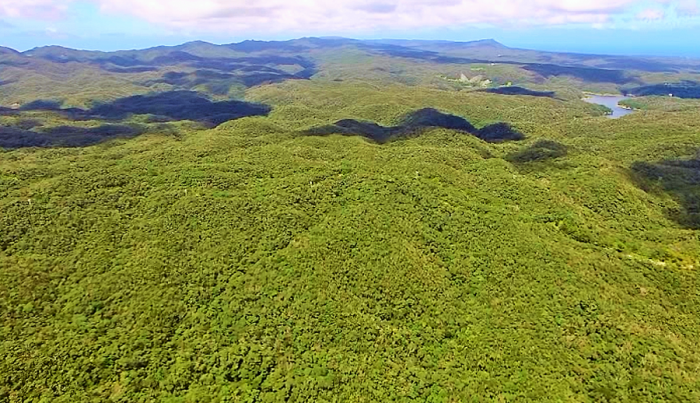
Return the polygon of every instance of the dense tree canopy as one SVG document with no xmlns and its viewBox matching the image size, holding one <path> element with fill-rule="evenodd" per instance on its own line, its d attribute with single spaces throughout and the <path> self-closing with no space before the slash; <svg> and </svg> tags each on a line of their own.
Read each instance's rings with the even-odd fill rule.
<svg viewBox="0 0 700 403">
<path fill-rule="evenodd" d="M 243 100 L 209 98 L 173 91 L 172 83 L 149 95 L 139 86 L 106 87 L 90 104 L 70 101 L 90 98 L 93 88 L 77 93 L 66 89 L 91 77 L 114 82 L 104 63 L 131 69 L 162 54 L 136 55 L 69 54 L 78 61 L 50 62 L 57 71 L 83 62 L 97 69 L 55 89 L 61 101 L 0 110 L 0 376 L 0 402 L 94 402 L 473 401 L 700 401 L 700 297 L 698 220 L 700 115 L 690 107 L 659 107 L 647 98 L 649 107 L 614 121 L 603 116 L 604 111 L 580 100 L 580 88 L 601 83 L 573 83 L 572 78 L 529 76 L 534 90 L 557 91 L 557 98 L 499 94 L 468 89 L 443 78 L 471 68 L 435 62 L 433 53 L 417 61 L 373 50 L 372 54 L 339 40 L 303 42 L 314 48 L 318 71 L 311 80 L 295 79 L 247 89 Z M 46 83 L 35 76 L 37 88 L 1 86 L 2 93 L 59 101 L 37 89 Z M 305 61 L 289 55 L 264 64 L 297 75 Z M 186 63 L 229 62 L 206 57 L 209 47 L 189 45 Z M 366 131 L 384 135 L 409 126 L 412 133 L 382 144 L 360 136 Z M 520 67 L 477 65 L 480 74 L 511 78 Z M 226 48 L 228 58 L 253 57 L 256 42 Z M 203 78 L 200 65 L 189 72 L 164 76 L 170 80 Z M 260 112 L 209 121 L 212 117 L 262 105 Z M 144 81 L 162 79 L 162 72 L 142 72 Z M 633 73 L 610 73 L 608 79 L 627 80 Z M 229 79 L 206 72 L 204 79 Z M 307 135 L 326 126 L 324 136 Z M 78 103 L 82 114 L 65 110 Z M 542 74 L 569 72 L 540 68 Z"/>
</svg>

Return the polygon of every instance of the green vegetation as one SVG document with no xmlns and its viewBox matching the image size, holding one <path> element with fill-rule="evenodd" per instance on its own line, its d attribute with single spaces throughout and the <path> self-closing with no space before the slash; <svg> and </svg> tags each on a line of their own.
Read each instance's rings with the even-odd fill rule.
<svg viewBox="0 0 700 403">
<path fill-rule="evenodd" d="M 75 148 L 20 148 L 0 153 L 0 402 L 121 402 L 455 401 L 700 401 L 700 233 L 697 226 L 700 117 L 693 109 L 640 111 L 615 121 L 603 117 L 604 111 L 579 99 L 504 95 L 446 87 L 438 64 L 405 62 L 410 73 L 381 72 L 363 79 L 364 65 L 341 67 L 343 50 L 334 49 L 336 60 L 318 61 L 318 77 L 247 88 L 245 100 L 272 106 L 269 116 L 243 117 L 208 130 L 194 122 L 152 123 L 153 116 L 134 115 L 107 124 L 140 124 L 145 134 Z M 374 122 L 385 127 L 400 125 L 408 114 L 426 107 L 463 117 L 479 128 L 504 121 L 527 137 L 519 142 L 489 143 L 467 133 L 430 127 L 418 135 L 378 144 L 358 136 L 307 136 L 306 131 L 345 119 Z M 28 130 L 65 126 L 98 127 L 100 120 L 74 121 L 54 111 L 21 111 L 0 116 L 0 125 Z M 391 79 L 391 75 L 417 78 L 411 82 Z"/>
<path fill-rule="evenodd" d="M 636 97 L 622 101 L 620 104 L 636 110 L 652 110 L 670 112 L 700 110 L 700 100 L 692 99 L 686 99 L 664 96 L 655 96 L 653 97 Z"/>
</svg>

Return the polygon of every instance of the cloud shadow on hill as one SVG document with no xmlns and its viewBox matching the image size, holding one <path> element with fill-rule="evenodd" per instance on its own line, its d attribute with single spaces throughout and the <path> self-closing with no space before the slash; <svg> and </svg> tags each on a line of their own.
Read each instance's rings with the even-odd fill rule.
<svg viewBox="0 0 700 403">
<path fill-rule="evenodd" d="M 686 159 L 666 160 L 655 163 L 645 162 L 636 162 L 631 167 L 636 184 L 643 190 L 650 193 L 662 191 L 670 195 L 679 202 L 680 208 L 667 211 L 667 216 L 681 225 L 690 229 L 700 229 L 700 149 L 697 156 L 693 159 Z"/>
<path fill-rule="evenodd" d="M 18 127 L 6 127 L 0 126 L 0 147 L 7 149 L 13 149 L 29 147 L 83 147 L 97 144 L 110 139 L 119 138 L 132 138 L 144 133 L 145 129 L 143 127 L 131 125 L 103 125 L 98 127 L 92 128 L 65 126 L 56 127 L 45 130 L 36 131 L 28 130 Z"/>
<path fill-rule="evenodd" d="M 542 162 L 552 160 L 566 156 L 568 153 L 568 147 L 555 141 L 547 140 L 540 140 L 531 146 L 520 151 L 509 154 L 506 159 L 512 163 L 517 164 L 525 164 L 535 162 Z"/>
<path fill-rule="evenodd" d="M 503 95 L 522 96 L 527 96 L 544 97 L 555 98 L 555 92 L 551 91 L 537 91 L 517 86 L 511 86 L 509 87 L 503 87 L 486 89 L 480 91 L 495 94 Z"/>
<path fill-rule="evenodd" d="M 692 99 L 700 99 L 700 82 L 686 80 L 681 82 L 671 83 L 666 83 L 643 86 L 626 90 L 624 95 L 641 96 L 668 96 L 670 93 L 673 97 Z"/>
<path fill-rule="evenodd" d="M 64 109 L 56 102 L 39 100 L 22 106 L 22 111 L 39 110 L 52 111 L 60 113 L 73 120 L 90 120 L 94 119 L 116 121 L 127 119 L 132 115 L 152 115 L 157 121 L 174 121 L 189 120 L 201 123 L 209 127 L 214 127 L 228 121 L 250 116 L 266 116 L 271 112 L 271 107 L 261 104 L 257 104 L 240 101 L 228 101 L 214 102 L 194 91 L 172 91 L 145 95 L 140 95 L 123 98 L 107 103 L 100 104 L 88 110 L 74 108 Z"/>
<path fill-rule="evenodd" d="M 250 56 L 234 58 L 222 57 L 200 57 L 184 51 L 173 51 L 150 60 L 142 60 L 135 57 L 115 56 L 89 61 L 107 71 L 124 74 L 157 71 L 164 67 L 181 66 L 198 69 L 195 73 L 174 73 L 183 75 L 174 83 L 170 82 L 173 72 L 165 73 L 162 79 L 150 81 L 152 84 L 163 82 L 189 89 L 202 84 L 209 84 L 218 88 L 222 88 L 224 84 L 220 80 L 228 80 L 228 88 L 236 82 L 248 87 L 266 84 L 282 82 L 288 80 L 303 80 L 311 78 L 317 71 L 315 63 L 310 60 L 300 56 L 284 56 L 274 55 Z M 289 73 L 280 66 L 298 66 L 302 70 L 296 73 Z M 216 76 L 217 71 L 221 72 L 224 76 Z M 225 94 L 228 90 L 218 92 Z M 54 60 L 62 62 L 67 60 Z"/>
<path fill-rule="evenodd" d="M 506 123 L 499 123 L 487 126 L 481 129 L 476 129 L 472 124 L 462 117 L 443 113 L 435 109 L 427 108 L 410 113 L 406 116 L 400 125 L 385 127 L 372 122 L 361 121 L 350 119 L 341 120 L 332 125 L 322 126 L 308 130 L 303 134 L 313 136 L 324 136 L 336 134 L 351 136 L 361 136 L 381 144 L 383 144 L 396 139 L 410 137 L 430 128 L 441 128 L 454 130 L 473 135 L 486 141 L 491 142 L 515 141 L 524 139 L 523 135 L 513 129 Z"/>
<path fill-rule="evenodd" d="M 121 120 L 133 115 L 142 115 L 146 114 L 168 118 L 172 120 L 192 120 L 210 126 L 217 126 L 224 122 L 250 116 L 267 116 L 271 110 L 270 106 L 239 101 L 227 101 L 215 102 L 208 99 L 195 92 L 189 91 L 175 91 L 146 95 L 132 96 L 97 106 L 87 111 L 88 116 L 111 120 Z"/>
<path fill-rule="evenodd" d="M 62 108 L 60 103 L 54 101 L 38 100 L 24 105 L 18 110 L 0 107 L 0 114 L 16 115 L 29 111 L 48 111 L 58 113 L 69 119 L 76 121 L 97 120 L 115 122 L 119 122 L 129 118 L 133 115 L 150 115 L 150 122 L 163 122 L 188 120 L 197 122 L 208 127 L 214 127 L 228 121 L 250 116 L 267 116 L 271 110 L 270 106 L 239 101 L 230 101 L 214 102 L 195 92 L 185 91 L 174 91 L 147 95 L 133 96 L 98 105 L 88 110 L 76 108 Z M 39 121 L 25 120 L 12 127 L 0 126 L 0 147 L 7 149 L 27 147 L 79 147 L 93 145 L 112 138 L 130 138 L 143 134 L 146 130 L 142 125 L 106 124 L 93 128 L 66 126 L 42 129 Z"/>
<path fill-rule="evenodd" d="M 639 79 L 626 73 L 625 71 L 618 69 L 577 66 L 566 66 L 542 63 L 528 63 L 505 60 L 498 60 L 476 59 L 441 55 L 437 52 L 403 47 L 394 45 L 381 45 L 363 46 L 371 51 L 390 56 L 419 60 L 441 64 L 489 64 L 494 63 L 518 66 L 525 70 L 532 72 L 544 77 L 568 76 L 590 82 L 622 84 L 637 83 Z"/>
<path fill-rule="evenodd" d="M 521 67 L 525 70 L 536 73 L 544 77 L 563 76 L 569 76 L 589 82 L 593 82 L 623 84 L 638 82 L 637 78 L 629 76 L 625 71 L 613 69 L 605 69 L 589 67 L 564 66 L 548 64 L 528 64 Z"/>
</svg>

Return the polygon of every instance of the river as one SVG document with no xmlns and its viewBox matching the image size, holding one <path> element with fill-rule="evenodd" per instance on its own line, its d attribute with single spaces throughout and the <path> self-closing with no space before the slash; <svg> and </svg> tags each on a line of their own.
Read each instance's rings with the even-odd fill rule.
<svg viewBox="0 0 700 403">
<path fill-rule="evenodd" d="M 614 119 L 627 115 L 633 112 L 633 110 L 627 109 L 619 106 L 619 102 L 624 100 L 629 99 L 629 97 L 619 96 L 610 96 L 592 95 L 588 95 L 583 100 L 590 103 L 602 105 L 607 107 L 613 111 L 611 115 L 607 115 L 607 117 Z"/>
</svg>

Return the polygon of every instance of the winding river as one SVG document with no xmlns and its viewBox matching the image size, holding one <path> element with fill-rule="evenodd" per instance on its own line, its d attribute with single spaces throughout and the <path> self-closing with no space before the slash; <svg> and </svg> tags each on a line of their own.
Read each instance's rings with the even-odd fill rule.
<svg viewBox="0 0 700 403">
<path fill-rule="evenodd" d="M 582 99 L 586 102 L 602 105 L 607 107 L 612 110 L 612 114 L 607 116 L 608 118 L 615 119 L 633 113 L 634 111 L 629 109 L 623 108 L 618 103 L 624 100 L 629 99 L 629 97 L 619 96 L 608 96 L 594 95 L 590 95 Z"/>
</svg>

